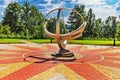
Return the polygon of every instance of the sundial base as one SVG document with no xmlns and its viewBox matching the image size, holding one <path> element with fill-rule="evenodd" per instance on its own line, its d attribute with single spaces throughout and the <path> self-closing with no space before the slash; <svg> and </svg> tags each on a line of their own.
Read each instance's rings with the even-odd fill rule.
<svg viewBox="0 0 120 80">
<path fill-rule="evenodd" d="M 41 51 L 39 51 L 27 52 L 23 54 L 24 61 L 29 62 L 36 63 L 38 63 L 49 62 L 47 63 L 51 62 L 49 63 L 54 62 L 67 62 L 71 61 L 69 62 L 76 60 L 76 58 L 74 54 L 72 54 L 74 53 L 70 51 L 65 49 L 60 49 L 59 51 L 53 54 L 51 52 L 45 53 L 41 53 Z"/>
<path fill-rule="evenodd" d="M 60 49 L 59 51 L 53 54 L 51 54 L 51 56 L 58 57 L 74 57 L 73 51 L 72 53 L 71 51 L 64 49 Z"/>
<path fill-rule="evenodd" d="M 53 54 L 50 55 L 53 57 L 58 57 L 55 59 L 60 60 L 75 60 L 76 59 L 73 53 L 73 52 L 70 51 L 65 49 L 60 49 L 59 51 Z"/>
<path fill-rule="evenodd" d="M 68 61 L 72 61 L 76 60 L 76 57 L 74 56 L 70 57 L 66 57 L 60 56 L 58 57 L 54 56 L 56 57 L 53 56 L 54 59 L 55 57 L 55 61 L 64 61 L 64 62 Z"/>
</svg>

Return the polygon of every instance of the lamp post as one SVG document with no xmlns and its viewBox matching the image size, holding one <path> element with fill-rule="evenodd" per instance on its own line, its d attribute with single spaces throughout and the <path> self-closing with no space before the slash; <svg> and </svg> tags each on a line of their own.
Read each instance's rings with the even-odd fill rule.
<svg viewBox="0 0 120 80">
<path fill-rule="evenodd" d="M 114 47 L 116 44 L 115 40 L 116 28 L 116 18 L 118 17 L 112 16 L 112 21 L 113 31 L 114 43 Z"/>
</svg>

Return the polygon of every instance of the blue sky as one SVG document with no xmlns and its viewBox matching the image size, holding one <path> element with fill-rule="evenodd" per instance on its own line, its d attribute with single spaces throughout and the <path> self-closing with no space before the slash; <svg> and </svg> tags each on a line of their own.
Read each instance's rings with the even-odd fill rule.
<svg viewBox="0 0 120 80">
<path fill-rule="evenodd" d="M 108 16 L 117 16 L 117 18 L 120 14 L 120 0 L 0 0 L 0 19 L 2 19 L 4 11 L 8 4 L 15 1 L 22 5 L 25 1 L 28 1 L 31 5 L 35 5 L 41 12 L 42 10 L 44 14 L 45 14 L 51 10 L 57 8 L 61 6 L 67 8 L 73 8 L 75 4 L 80 4 L 78 5 L 83 4 L 86 6 L 86 11 L 88 11 L 91 7 L 96 15 L 96 18 L 101 18 L 105 20 Z"/>
</svg>

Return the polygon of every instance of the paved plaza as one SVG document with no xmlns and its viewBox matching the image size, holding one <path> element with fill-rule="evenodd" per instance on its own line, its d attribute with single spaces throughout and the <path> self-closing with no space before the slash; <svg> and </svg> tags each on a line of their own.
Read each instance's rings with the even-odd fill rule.
<svg viewBox="0 0 120 80">
<path fill-rule="evenodd" d="M 59 49 L 57 45 L 55 44 L 39 44 L 29 43 L 27 44 L 0 44 L 0 80 L 120 80 L 120 47 L 106 46 L 85 45 L 81 45 L 71 44 L 67 45 L 67 49 L 68 49 L 73 52 L 76 58 L 76 60 L 69 61 L 59 60 L 55 59 L 57 58 L 53 58 L 50 56 L 53 52 L 54 53 Z M 29 57 L 25 59 L 24 58 L 25 56 L 30 55 L 37 56 L 37 58 Z"/>
</svg>

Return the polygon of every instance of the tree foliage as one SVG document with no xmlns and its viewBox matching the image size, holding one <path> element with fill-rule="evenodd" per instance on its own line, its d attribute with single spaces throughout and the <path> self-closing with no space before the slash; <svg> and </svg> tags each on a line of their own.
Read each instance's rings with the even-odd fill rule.
<svg viewBox="0 0 120 80">
<path fill-rule="evenodd" d="M 116 36 L 120 41 L 120 21 L 118 21 L 116 25 Z"/>
<path fill-rule="evenodd" d="M 68 23 L 72 25 L 71 27 L 71 31 L 72 31 L 78 28 L 81 24 L 82 23 L 81 18 L 77 13 L 71 12 L 68 20 Z M 83 5 L 75 5 L 74 9 L 73 10 L 75 9 L 76 10 L 80 13 L 81 13 L 82 16 L 85 17 L 85 6 Z"/>
<path fill-rule="evenodd" d="M 22 5 L 21 5 L 16 2 L 12 3 L 10 3 L 5 10 L 3 20 L 1 25 L 0 23 L 0 37 L 5 38 L 5 37 L 10 38 L 24 38 L 28 39 L 31 38 L 35 38 L 39 39 L 48 38 L 45 33 L 43 29 L 43 19 L 45 19 L 41 11 L 38 10 L 34 5 L 30 5 L 30 3 L 26 2 Z M 96 17 L 91 7 L 87 12 L 84 5 L 75 5 L 73 9 L 77 10 L 84 18 L 87 23 L 85 30 L 83 34 L 83 38 L 95 38 L 100 39 L 105 38 L 110 39 L 116 37 L 118 39 L 120 39 L 120 21 L 116 21 L 116 19 L 113 19 L 110 15 L 106 20 L 102 20 L 101 18 L 96 19 Z M 68 32 L 77 29 L 82 23 L 81 17 L 76 13 L 71 12 L 68 19 L 68 23 L 71 27 L 70 26 Z M 47 27 L 50 32 L 55 33 L 56 27 L 56 16 L 52 17 L 54 18 L 49 18 L 51 19 L 46 21 L 48 21 Z M 60 30 L 63 35 L 65 33 L 64 26 L 66 26 L 67 24 L 64 25 L 62 19 L 60 21 Z M 112 34 L 115 33 L 116 33 L 116 35 Z"/>
<path fill-rule="evenodd" d="M 9 25 L 11 30 L 11 31 L 16 33 L 20 32 L 20 28 L 18 23 L 19 23 L 20 16 L 21 10 L 21 6 L 16 2 L 14 3 L 9 4 L 5 11 L 3 19 L 3 25 Z"/>
<path fill-rule="evenodd" d="M 24 31 L 25 29 L 24 33 L 26 37 L 30 35 L 33 35 L 35 39 L 36 38 L 39 38 L 34 36 L 38 36 L 38 33 L 42 33 L 40 31 L 39 29 L 42 29 L 41 31 L 43 31 L 43 29 L 39 27 L 41 27 L 41 25 L 43 17 L 42 13 L 38 11 L 38 10 L 33 4 L 32 6 L 27 2 L 25 2 L 22 7 L 22 11 L 21 20 L 23 21 L 21 21 L 24 27 L 23 28 Z M 40 36 L 42 36 L 41 34 Z M 29 31 L 26 31 L 27 30 Z M 35 32 L 37 33 L 34 33 Z"/>
<path fill-rule="evenodd" d="M 91 37 L 92 38 L 94 34 L 93 35 L 94 31 L 93 28 L 95 25 L 94 26 L 95 18 L 95 14 L 94 14 L 92 9 L 90 8 L 86 15 L 86 21 L 87 23 L 86 28 L 84 33 L 85 37 Z M 89 35 L 88 36 L 88 34 L 89 34 Z"/>
<path fill-rule="evenodd" d="M 42 29 L 43 25 L 42 27 L 41 23 L 42 25 L 43 15 L 34 5 L 31 5 L 27 2 L 26 2 L 22 5 L 20 5 L 16 2 L 12 3 L 10 3 L 7 8 L 6 8 L 4 17 L 2 23 L 4 25 L 9 25 L 11 32 L 14 32 L 16 34 L 22 34 L 23 38 L 28 38 L 26 39 L 33 38 L 42 38 L 40 37 L 36 37 L 34 36 L 38 36 L 38 34 L 42 32 L 39 31 L 43 31 L 43 27 Z M 41 36 L 43 36 L 42 33 Z M 41 28 L 42 30 L 40 30 Z"/>
</svg>

